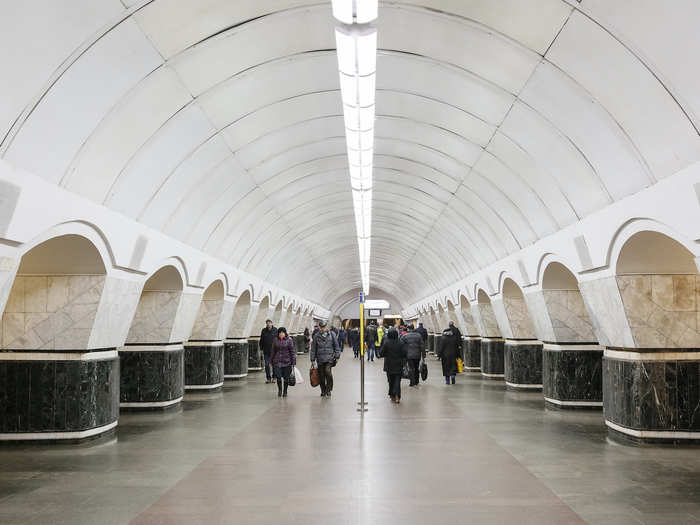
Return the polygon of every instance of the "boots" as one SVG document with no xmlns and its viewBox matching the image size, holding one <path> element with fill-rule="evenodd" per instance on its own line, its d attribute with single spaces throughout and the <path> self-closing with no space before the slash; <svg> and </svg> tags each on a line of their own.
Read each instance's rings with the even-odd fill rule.
<svg viewBox="0 0 700 525">
<path fill-rule="evenodd" d="M 455 383 L 455 376 L 451 376 L 451 384 L 454 385 Z"/>
<path fill-rule="evenodd" d="M 287 391 L 288 385 L 285 381 L 282 397 L 287 397 Z"/>
</svg>

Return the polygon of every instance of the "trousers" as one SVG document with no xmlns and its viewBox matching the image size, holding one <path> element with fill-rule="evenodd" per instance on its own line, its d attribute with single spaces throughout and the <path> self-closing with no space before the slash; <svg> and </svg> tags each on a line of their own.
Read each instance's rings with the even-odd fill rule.
<svg viewBox="0 0 700 525">
<path fill-rule="evenodd" d="M 410 376 L 410 386 L 413 386 L 419 384 L 420 358 L 418 359 L 408 359 L 409 364 Z"/>
<path fill-rule="evenodd" d="M 401 373 L 395 374 L 387 373 L 387 377 L 389 385 L 389 395 L 394 396 L 401 397 L 401 381 L 402 375 Z"/>
<path fill-rule="evenodd" d="M 326 393 L 331 392 L 333 387 L 332 363 L 318 363 L 319 373 L 320 387 L 322 393 Z"/>
</svg>

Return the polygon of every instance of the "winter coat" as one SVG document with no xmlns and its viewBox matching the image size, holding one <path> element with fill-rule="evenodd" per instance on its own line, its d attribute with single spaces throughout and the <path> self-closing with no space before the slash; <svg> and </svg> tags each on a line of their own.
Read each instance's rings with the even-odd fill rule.
<svg viewBox="0 0 700 525">
<path fill-rule="evenodd" d="M 332 332 L 327 331 L 323 332 L 319 331 L 313 338 L 310 353 L 310 361 L 317 361 L 319 364 L 332 362 L 340 358 L 340 347 L 338 343 L 337 336 Z"/>
<path fill-rule="evenodd" d="M 415 331 L 410 331 L 400 337 L 400 339 L 406 347 L 408 359 L 419 359 L 424 356 L 425 348 L 421 335 Z"/>
<path fill-rule="evenodd" d="M 378 335 L 377 332 L 377 328 L 373 325 L 368 325 L 365 331 L 365 342 L 368 346 L 375 345 L 376 340 Z"/>
<path fill-rule="evenodd" d="M 342 347 L 344 345 L 347 338 L 347 333 L 345 330 L 340 330 L 338 333 L 338 337 L 339 343 Z"/>
<path fill-rule="evenodd" d="M 407 355 L 406 348 L 404 344 L 398 339 L 390 339 L 386 338 L 382 346 L 382 351 L 384 358 L 384 372 L 391 374 L 398 374 L 402 372 Z"/>
<path fill-rule="evenodd" d="M 414 331 L 420 334 L 422 338 L 424 343 L 428 340 L 428 333 L 426 329 L 422 326 L 417 327 Z"/>
<path fill-rule="evenodd" d="M 453 329 L 449 328 L 442 332 L 440 342 L 439 354 L 442 361 L 442 366 L 443 376 L 452 376 L 457 374 L 457 365 L 456 360 L 459 355 L 459 341 Z"/>
<path fill-rule="evenodd" d="M 267 327 L 263 328 L 260 335 L 259 346 L 263 353 L 266 358 L 270 358 L 269 357 L 271 353 L 274 340 L 278 338 L 277 329 L 273 326 L 269 331 Z"/>
<path fill-rule="evenodd" d="M 273 366 L 280 367 L 284 367 L 294 365 L 296 364 L 296 351 L 293 339 L 288 336 L 283 339 L 276 338 L 272 346 L 271 355 L 270 359 Z"/>
<path fill-rule="evenodd" d="M 354 329 L 350 332 L 349 337 L 351 346 L 352 344 L 353 351 L 360 351 L 361 341 L 360 333 L 358 329 Z"/>
</svg>

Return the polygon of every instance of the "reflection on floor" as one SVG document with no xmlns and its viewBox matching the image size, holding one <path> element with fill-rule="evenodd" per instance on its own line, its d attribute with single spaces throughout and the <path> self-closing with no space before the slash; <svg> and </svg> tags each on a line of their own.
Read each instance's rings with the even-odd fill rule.
<svg viewBox="0 0 700 525">
<path fill-rule="evenodd" d="M 401 406 L 389 403 L 381 361 L 368 364 L 367 393 L 371 408 L 362 421 L 357 412 L 359 363 L 346 353 L 336 371 L 336 386 L 332 399 L 324 399 L 306 384 L 292 388 L 289 399 L 277 399 L 276 387 L 266 384 L 259 374 L 227 387 L 223 393 L 188 395 L 183 409 L 171 413 L 122 414 L 116 438 L 79 446 L 5 446 L 0 448 L 0 523 L 35 524 L 188 524 L 269 523 L 410 525 L 415 523 L 620 524 L 700 523 L 700 451 L 696 448 L 636 448 L 608 442 L 600 412 L 561 412 L 544 410 L 541 393 L 514 394 L 476 376 L 458 376 L 457 386 L 444 386 L 433 360 L 429 381 L 418 389 L 404 387 Z M 306 373 L 307 360 L 299 364 Z"/>
</svg>

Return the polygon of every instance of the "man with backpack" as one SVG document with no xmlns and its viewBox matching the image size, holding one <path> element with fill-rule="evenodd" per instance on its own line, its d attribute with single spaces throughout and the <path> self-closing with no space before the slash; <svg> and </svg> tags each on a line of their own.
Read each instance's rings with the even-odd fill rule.
<svg viewBox="0 0 700 525">
<path fill-rule="evenodd" d="M 418 386 L 419 382 L 419 375 L 421 358 L 425 358 L 425 348 L 421 334 L 414 330 L 413 325 L 409 323 L 406 333 L 400 337 L 400 340 L 404 345 L 407 351 L 407 359 L 409 364 L 410 374 L 410 382 L 409 386 L 414 387 Z"/>
</svg>

